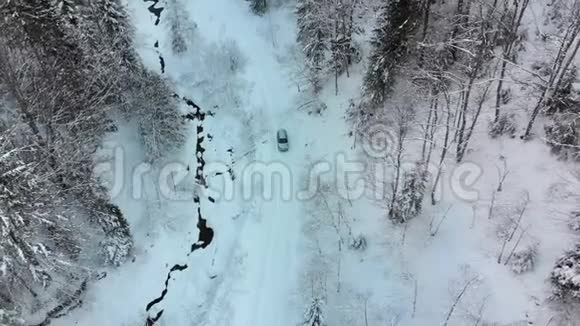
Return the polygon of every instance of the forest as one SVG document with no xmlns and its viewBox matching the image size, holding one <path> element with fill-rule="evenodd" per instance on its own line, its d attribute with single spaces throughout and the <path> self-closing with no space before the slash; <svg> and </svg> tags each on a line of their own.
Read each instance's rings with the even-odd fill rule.
<svg viewBox="0 0 580 326">
<path fill-rule="evenodd" d="M 123 203 L 112 197 L 105 182 L 95 173 L 105 142 L 127 130 L 137 139 L 143 162 L 162 171 L 162 164 L 178 159 L 194 142 L 196 173 L 192 186 L 198 217 L 193 223 L 196 232 L 211 231 L 210 240 L 192 244 L 187 257 L 200 247 L 213 249 L 210 280 L 221 279 L 213 261 L 237 261 L 219 250 L 231 247 L 255 248 L 269 246 L 238 239 L 238 216 L 279 213 L 284 208 L 256 205 L 225 212 L 199 204 L 215 176 L 230 175 L 232 183 L 244 160 L 278 157 L 260 153 L 266 128 L 293 120 L 300 140 L 288 164 L 312 165 L 318 153 L 309 147 L 327 132 L 340 141 L 317 144 L 332 156 L 346 147 L 367 165 L 388 167 L 386 177 L 367 170 L 365 178 L 387 189 L 385 196 L 368 202 L 339 196 L 336 181 L 325 180 L 311 201 L 287 203 L 307 218 L 296 228 L 297 238 L 306 243 L 302 269 L 287 272 L 303 275 L 293 291 L 305 294 L 298 305 L 303 313 L 279 325 L 324 326 L 337 325 L 423 325 L 435 312 L 420 314 L 421 290 L 418 281 L 426 265 L 403 265 L 423 253 L 426 264 L 450 248 L 424 250 L 417 243 L 466 237 L 463 232 L 472 232 L 483 254 L 464 254 L 471 268 L 453 283 L 460 285 L 437 312 L 441 325 L 520 325 L 484 315 L 487 296 L 468 295 L 477 286 L 501 287 L 503 283 L 485 283 L 482 276 L 506 271 L 506 289 L 524 289 L 526 316 L 519 321 L 540 325 L 577 325 L 580 312 L 580 180 L 580 96 L 580 81 L 577 70 L 580 41 L 580 0 L 219 0 L 232 6 L 221 9 L 226 27 L 230 16 L 240 20 L 240 26 L 258 26 L 250 38 L 242 29 L 238 40 L 227 27 L 215 33 L 219 41 L 210 42 L 210 14 L 189 17 L 185 0 L 138 1 L 104 0 L 0 0 L 0 325 L 48 325 L 83 308 L 92 289 L 139 258 L 147 247 Z M 376 298 L 385 288 L 378 279 L 358 280 L 357 268 L 373 273 L 391 263 L 375 257 L 401 262 L 401 287 L 410 293 L 409 306 L 404 309 Z M 453 171 L 474 163 L 484 171 L 479 201 L 464 200 L 460 193 L 443 193 Z M 165 261 L 167 278 L 162 299 L 171 287 L 172 271 L 184 273 L 199 266 Z M 148 307 L 135 318 L 147 325 L 186 325 L 159 319 L 167 307 L 154 318 Z M 145 47 L 140 40 L 149 28 L 158 28 L 168 37 Z M 240 124 L 251 144 L 238 150 L 230 124 Z M 258 95 L 251 89 L 269 83 L 251 75 L 263 74 L 281 79 Z M 379 136 L 389 150 L 371 154 L 365 144 L 372 144 Z M 142 22 L 137 5 L 157 14 L 157 22 Z M 278 84 L 284 86 L 293 103 L 276 102 Z M 203 168 L 211 160 L 229 165 L 229 170 L 217 172 Z M 293 106 L 291 115 L 269 111 L 266 104 Z M 464 231 L 457 220 L 471 210 L 473 221 Z M 183 209 L 168 202 L 149 200 L 168 211 Z M 249 49 L 254 36 L 271 48 Z M 377 291 L 358 294 L 357 281 Z M 262 293 L 262 305 L 275 296 L 272 289 Z M 255 226 L 250 237 L 275 229 Z M 149 65 L 152 48 L 162 67 Z M 220 4 L 203 3 L 212 14 Z M 268 324 L 273 315 L 255 322 L 257 326 Z M 220 287 L 208 287 L 208 293 L 218 295 Z M 213 234 L 227 234 L 210 245 Z M 461 309 L 461 304 L 472 299 L 472 307 Z M 184 231 L 170 236 L 190 239 Z M 226 213 L 237 217 L 218 222 Z M 541 305 L 536 314 L 527 308 Z M 244 325 L 238 319 L 225 324 Z M 275 259 L 264 264 L 283 264 Z M 391 253 L 400 246 L 400 256 Z"/>
</svg>

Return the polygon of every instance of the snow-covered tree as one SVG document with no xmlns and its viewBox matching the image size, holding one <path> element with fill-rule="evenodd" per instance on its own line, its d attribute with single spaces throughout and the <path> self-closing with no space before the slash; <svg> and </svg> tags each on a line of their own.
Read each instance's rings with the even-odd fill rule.
<svg viewBox="0 0 580 326">
<path fill-rule="evenodd" d="M 125 36 L 126 40 L 130 40 L 132 28 L 127 19 L 127 15 L 125 9 L 119 0 L 95 0 L 90 2 L 92 7 L 91 9 L 106 33 L 109 35 L 118 37 L 119 35 L 126 34 Z"/>
<path fill-rule="evenodd" d="M 414 217 L 418 216 L 421 213 L 424 194 L 426 190 L 427 176 L 425 169 L 421 164 L 417 164 L 415 168 L 411 171 L 406 172 L 403 177 L 403 184 L 401 189 L 401 193 L 397 198 L 391 211 L 389 216 L 394 222 L 403 223 Z"/>
<path fill-rule="evenodd" d="M 580 121 L 580 116 L 576 113 L 569 113 L 563 113 L 553 114 L 551 117 L 551 121 L 546 124 L 544 128 L 546 136 L 547 144 L 550 146 L 552 153 L 557 155 L 562 158 L 576 159 L 580 159 L 580 154 L 578 146 L 580 145 L 579 125 Z"/>
<path fill-rule="evenodd" d="M 567 16 L 565 20 L 567 22 L 567 26 L 557 37 L 560 43 L 555 57 L 553 60 L 548 80 L 542 80 L 542 91 L 533 109 L 522 138 L 525 139 L 529 138 L 535 121 L 540 112 L 545 109 L 546 104 L 556 99 L 559 91 L 565 88 L 566 82 L 575 61 L 575 59 L 580 48 L 580 1 L 576 0 L 562 2 L 566 4 Z"/>
<path fill-rule="evenodd" d="M 249 0 L 250 2 L 250 7 L 253 12 L 258 15 L 262 15 L 265 14 L 268 9 L 268 4 L 267 0 Z"/>
<path fill-rule="evenodd" d="M 515 61 L 516 51 L 517 47 L 518 33 L 524 14 L 529 4 L 530 0 L 524 0 L 522 1 L 514 1 L 511 7 L 507 2 L 505 2 L 502 14 L 498 20 L 498 28 L 501 30 L 494 36 L 496 44 L 501 42 L 502 48 L 502 59 L 498 82 L 497 84 L 494 123 L 500 119 L 500 107 L 502 103 L 503 85 L 506 74 L 508 62 Z"/>
<path fill-rule="evenodd" d="M 113 60 L 115 65 L 120 69 L 120 74 L 128 70 L 134 70 L 139 68 L 139 63 L 132 45 L 134 31 L 127 17 L 126 10 L 119 0 L 94 0 L 89 2 L 90 6 L 86 9 L 88 17 L 85 28 L 90 31 L 89 35 L 93 42 L 97 42 L 99 46 L 106 50 L 112 51 L 117 54 L 108 59 Z"/>
<path fill-rule="evenodd" d="M 14 310 L 8 310 L 0 308 L 0 325 L 5 326 L 21 326 L 25 325 L 25 321 L 21 318 L 19 317 L 20 313 Z"/>
<path fill-rule="evenodd" d="M 322 87 L 320 79 L 323 72 L 326 61 L 326 53 L 329 47 L 328 43 L 328 39 L 331 34 L 331 30 L 327 19 L 328 13 L 324 5 L 325 1 L 321 0 L 299 0 L 296 13 L 298 17 L 297 20 L 298 27 L 297 42 L 301 45 L 307 60 L 307 65 L 310 71 L 310 81 L 313 87 L 314 92 L 317 93 Z"/>
<path fill-rule="evenodd" d="M 73 0 L 56 0 L 56 6 L 58 10 L 59 15 L 68 23 L 75 25 L 79 22 L 79 9 L 76 2 Z"/>
<path fill-rule="evenodd" d="M 166 9 L 168 13 L 165 18 L 169 21 L 172 51 L 176 54 L 181 54 L 185 52 L 191 44 L 190 44 L 195 33 L 196 25 L 194 22 L 190 21 L 189 17 L 186 12 L 182 8 L 180 0 L 172 0 L 168 2 Z"/>
<path fill-rule="evenodd" d="M 560 88 L 554 91 L 551 97 L 545 100 L 545 113 L 550 118 L 544 127 L 547 143 L 551 148 L 552 152 L 562 158 L 580 160 L 580 153 L 579 149 L 580 141 L 580 99 L 579 94 L 574 88 L 574 84 L 577 79 L 577 71 L 576 67 L 572 67 L 563 77 Z"/>
<path fill-rule="evenodd" d="M 355 49 L 353 41 L 353 35 L 361 32 L 355 21 L 354 17 L 358 2 L 355 0 L 340 0 L 336 1 L 325 2 L 331 4 L 329 11 L 331 12 L 331 24 L 332 36 L 330 41 L 331 63 L 335 76 L 335 92 L 338 93 L 338 76 L 344 72 L 349 75 L 348 67 L 353 63 L 353 60 L 357 58 L 357 49 Z"/>
<path fill-rule="evenodd" d="M 40 292 L 54 293 L 57 289 L 66 293 L 79 284 L 74 280 L 86 272 L 86 267 L 79 263 L 82 247 L 82 241 L 89 241 L 96 232 L 75 215 L 82 213 L 71 204 L 71 198 L 64 195 L 59 185 L 51 181 L 52 175 L 42 165 L 43 150 L 36 145 L 19 144 L 18 142 L 28 138 L 25 134 L 14 128 L 0 131 L 0 291 L 0 306 L 24 312 L 30 313 L 33 304 L 50 304 L 50 296 L 39 296 Z"/>
<path fill-rule="evenodd" d="M 459 83 L 462 89 L 461 100 L 461 108 L 459 112 L 459 121 L 456 133 L 457 146 L 456 147 L 456 161 L 461 162 L 464 157 L 483 108 L 483 106 L 488 97 L 492 81 L 491 80 L 479 87 L 474 87 L 477 80 L 485 76 L 493 77 L 495 73 L 487 64 L 492 58 L 492 51 L 493 47 L 492 38 L 494 34 L 492 28 L 489 22 L 490 13 L 484 10 L 484 6 L 480 4 L 478 10 L 478 15 L 468 17 L 460 26 L 466 26 L 468 18 L 471 19 L 470 28 L 462 27 L 456 37 L 470 40 L 471 41 L 461 47 L 462 52 L 466 52 L 470 54 L 468 55 L 457 53 L 453 54 L 454 61 L 462 73 Z M 472 114 L 469 114 L 472 99 L 476 94 L 478 95 L 477 102 L 477 106 Z M 456 43 L 458 39 L 454 38 L 449 41 L 451 49 L 458 49 Z"/>
<path fill-rule="evenodd" d="M 304 326 L 325 326 L 326 324 L 324 318 L 324 314 L 323 310 L 324 306 L 324 300 L 320 298 L 312 298 L 311 302 L 306 311 L 304 317 L 304 322 L 301 324 Z"/>
<path fill-rule="evenodd" d="M 579 94 L 573 85 L 576 83 L 578 76 L 577 68 L 573 65 L 565 74 L 563 77 L 560 88 L 554 91 L 552 97 L 546 100 L 544 113 L 547 115 L 562 113 L 580 113 L 580 109 L 579 107 L 580 103 Z"/>
<path fill-rule="evenodd" d="M 394 78 L 401 63 L 408 51 L 411 34 L 415 27 L 415 22 L 414 18 L 416 14 L 415 8 L 416 6 L 414 0 L 393 0 L 386 2 L 381 6 L 376 28 L 374 29 L 371 44 L 372 48 L 369 60 L 368 69 L 364 78 L 364 91 L 370 102 L 375 106 L 381 105 L 391 92 L 394 84 Z"/>
<path fill-rule="evenodd" d="M 576 245 L 574 249 L 568 251 L 561 257 L 557 260 L 554 268 L 551 274 L 551 280 L 556 297 L 563 298 L 570 297 L 576 299 L 580 299 L 580 245 Z"/>
<path fill-rule="evenodd" d="M 148 155 L 150 159 L 154 160 L 180 146 L 185 141 L 185 123 L 177 107 L 178 103 L 165 83 L 159 75 L 144 70 L 136 77 L 137 79 L 132 91 L 132 95 L 128 100 L 126 114 L 137 121 L 140 134 Z"/>
<path fill-rule="evenodd" d="M 310 81 L 316 94 L 321 88 L 321 81 L 328 71 L 334 73 L 336 91 L 338 92 L 337 77 L 344 72 L 349 73 L 348 68 L 354 61 L 358 61 L 360 56 L 353 42 L 353 35 L 361 32 L 358 22 L 355 18 L 360 3 L 356 0 L 299 0 L 296 9 L 298 30 L 297 40 L 306 56 L 306 62 L 310 72 Z"/>
<path fill-rule="evenodd" d="M 151 141 L 157 146 L 171 147 L 163 136 L 181 131 L 179 124 L 182 120 L 178 113 L 176 103 L 166 100 L 172 96 L 164 80 L 146 71 L 131 47 L 131 28 L 123 8 L 117 0 L 77 1 L 14 1 L 0 5 L 3 19 L 0 23 L 0 85 L 14 105 L 8 125 L 18 126 L 16 130 L 3 127 L 0 145 L 0 249 L 0 306 L 29 313 L 31 306 L 17 306 L 23 303 L 46 307 L 67 304 L 66 293 L 77 293 L 91 266 L 84 265 L 89 261 L 119 265 L 129 254 L 133 245 L 128 225 L 119 208 L 109 202 L 107 194 L 93 175 L 93 156 L 106 133 L 112 129 L 111 112 L 122 112 L 138 97 L 147 105 L 131 107 L 134 118 L 148 131 L 152 129 L 155 134 Z M 168 114 L 177 123 L 170 127 L 146 126 L 146 122 L 159 118 L 161 125 Z M 156 95 L 150 103 L 144 99 Z"/>
</svg>

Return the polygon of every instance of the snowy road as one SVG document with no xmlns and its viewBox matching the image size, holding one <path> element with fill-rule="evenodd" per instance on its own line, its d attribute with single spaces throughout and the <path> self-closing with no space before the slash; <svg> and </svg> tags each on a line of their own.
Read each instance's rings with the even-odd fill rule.
<svg viewBox="0 0 580 326">
<path fill-rule="evenodd" d="M 235 299 L 239 325 L 284 325 L 293 324 L 293 316 L 288 314 L 297 285 L 297 276 L 299 272 L 297 252 L 299 243 L 302 208 L 300 204 L 284 198 L 279 183 L 273 183 L 273 196 L 271 200 L 261 199 L 259 204 L 260 214 L 260 221 L 243 232 L 249 236 L 242 236 L 244 240 L 243 245 L 248 248 L 247 291 Z M 292 170 L 294 158 L 298 155 L 296 151 L 287 153 L 279 153 L 273 152 L 274 144 L 270 142 L 258 149 L 258 160 L 266 162 L 285 161 Z M 297 183 L 293 180 L 292 189 L 296 189 Z"/>
<path fill-rule="evenodd" d="M 291 17 L 282 16 L 258 18 L 249 13 L 245 3 L 228 0 L 220 0 L 211 4 L 200 2 L 191 5 L 191 12 L 202 35 L 213 35 L 218 41 L 235 40 L 246 60 L 242 78 L 249 83 L 251 90 L 245 94 L 244 110 L 258 110 L 252 113 L 255 117 L 253 132 L 261 129 L 265 132 L 257 136 L 255 162 L 265 163 L 284 162 L 291 172 L 291 189 L 296 190 L 298 185 L 296 176 L 300 175 L 303 146 L 299 126 L 291 126 L 292 114 L 290 104 L 295 93 L 276 58 L 286 43 L 294 42 L 293 25 L 281 27 L 272 25 L 272 21 L 279 23 L 291 22 Z M 297 254 L 300 241 L 302 205 L 296 201 L 282 198 L 281 188 L 289 186 L 273 182 L 272 199 L 266 199 L 259 193 L 255 194 L 255 213 L 240 231 L 239 249 L 245 258 L 241 267 L 244 271 L 234 286 L 235 290 L 230 297 L 231 325 L 293 325 L 301 314 L 291 307 L 296 294 L 300 272 L 300 260 Z M 286 128 L 290 131 L 291 149 L 288 153 L 277 153 L 275 142 L 275 133 L 278 128 Z M 231 8 L 225 16 L 219 8 Z M 277 29 L 285 32 L 273 34 Z M 218 315 L 224 311 L 215 311 Z M 216 36 L 215 31 L 221 31 Z"/>
</svg>

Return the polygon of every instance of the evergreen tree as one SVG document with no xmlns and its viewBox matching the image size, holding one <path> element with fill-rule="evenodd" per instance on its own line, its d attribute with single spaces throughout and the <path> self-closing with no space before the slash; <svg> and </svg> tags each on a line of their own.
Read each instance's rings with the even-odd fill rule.
<svg viewBox="0 0 580 326">
<path fill-rule="evenodd" d="M 176 0 L 168 2 L 166 9 L 168 12 L 167 19 L 169 20 L 171 43 L 172 51 L 176 54 L 182 54 L 188 49 L 189 43 L 194 35 L 196 27 L 196 24 L 190 20 L 186 12 L 183 11 L 180 3 Z"/>
<path fill-rule="evenodd" d="M 91 24 L 96 25 L 92 29 L 100 33 L 91 36 L 98 39 L 98 43 L 106 44 L 116 52 L 118 52 L 122 60 L 121 64 L 124 72 L 128 68 L 135 70 L 139 68 L 133 66 L 138 65 L 136 55 L 132 46 L 132 40 L 134 35 L 134 31 L 128 20 L 126 11 L 119 0 L 95 0 L 91 2 Z M 105 31 L 104 35 L 101 31 Z"/>
<path fill-rule="evenodd" d="M 327 12 L 324 11 L 323 1 L 319 0 L 299 0 L 296 13 L 297 13 L 298 32 L 297 41 L 301 45 L 306 58 L 310 74 L 309 79 L 316 94 L 322 87 L 320 79 L 326 60 L 326 52 L 328 49 L 328 39 L 331 34 L 328 24 Z"/>
<path fill-rule="evenodd" d="M 267 0 L 250 0 L 250 7 L 253 12 L 258 15 L 261 15 L 265 14 L 268 8 L 268 5 Z"/>
<path fill-rule="evenodd" d="M 394 79 L 399 65 L 402 61 L 409 48 L 410 35 L 415 26 L 414 17 L 416 13 L 413 0 L 393 0 L 385 2 L 380 9 L 380 15 L 377 22 L 377 26 L 374 30 L 371 42 L 372 48 L 368 69 L 364 79 L 364 91 L 370 102 L 374 107 L 382 104 L 391 91 L 395 81 Z"/>
<path fill-rule="evenodd" d="M 323 312 L 324 301 L 319 298 L 313 298 L 305 314 L 304 319 L 303 326 L 326 326 L 324 319 Z"/>
<path fill-rule="evenodd" d="M 418 164 L 413 170 L 404 174 L 403 179 L 403 184 L 400 196 L 394 204 L 395 207 L 390 211 L 390 218 L 396 222 L 403 223 L 414 217 L 418 216 L 421 212 L 424 193 L 426 189 L 427 178 L 427 174 L 422 165 Z"/>
<path fill-rule="evenodd" d="M 78 7 L 76 2 L 72 0 L 57 0 L 56 5 L 59 14 L 66 22 L 76 26 L 79 21 L 79 14 Z"/>
</svg>

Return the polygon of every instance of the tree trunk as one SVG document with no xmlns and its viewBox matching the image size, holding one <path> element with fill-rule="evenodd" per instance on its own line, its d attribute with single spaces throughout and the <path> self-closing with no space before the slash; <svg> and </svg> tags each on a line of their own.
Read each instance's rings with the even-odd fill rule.
<svg viewBox="0 0 580 326">
<path fill-rule="evenodd" d="M 427 171 L 428 166 L 430 162 L 432 151 L 435 145 L 435 140 L 434 142 L 435 136 L 436 128 L 438 121 L 438 109 L 439 99 L 438 94 L 435 99 L 434 108 L 433 112 L 435 113 L 431 122 L 431 126 L 429 138 L 429 145 L 427 153 L 427 157 L 425 163 L 425 171 Z"/>
<path fill-rule="evenodd" d="M 463 100 L 461 110 L 461 118 L 460 125 L 458 129 L 457 147 L 456 151 L 457 155 L 456 160 L 458 164 L 462 159 L 465 152 L 463 143 L 464 141 L 464 134 L 465 132 L 467 111 L 470 97 L 473 85 L 475 79 L 473 76 L 476 74 L 472 74 L 472 76 L 469 81 L 467 88 L 464 92 Z"/>
<path fill-rule="evenodd" d="M 429 113 L 428 114 L 424 132 L 423 137 L 422 147 L 421 154 L 421 160 L 425 163 L 425 159 L 427 146 L 429 131 L 430 129 L 431 119 L 433 112 L 435 97 L 432 95 L 431 97 Z"/>
<path fill-rule="evenodd" d="M 553 87 L 556 80 L 558 88 L 562 80 L 559 76 L 563 77 L 577 52 L 580 45 L 580 40 L 578 40 L 572 52 L 573 54 L 569 58 L 564 66 L 562 65 L 572 45 L 580 33 L 580 24 L 573 24 L 568 27 L 561 46 L 558 51 L 556 58 L 552 67 L 552 73 L 549 80 L 532 112 L 532 114 L 522 137 L 523 140 L 527 140 L 530 136 L 531 130 L 536 119 L 546 100 L 550 98 L 557 89 Z"/>
<path fill-rule="evenodd" d="M 479 102 L 478 105 L 477 109 L 472 121 L 471 125 L 463 142 L 461 157 L 461 159 L 462 159 L 467 148 L 470 139 L 472 135 L 477 122 L 481 112 L 483 105 L 491 84 L 491 82 L 490 82 L 485 89 Z"/>
<path fill-rule="evenodd" d="M 423 42 L 426 40 L 429 23 L 430 17 L 431 0 L 424 0 L 423 11 L 423 27 L 422 31 L 421 42 Z M 419 67 L 423 67 L 424 55 L 424 49 L 422 46 L 420 49 L 418 64 Z"/>
<path fill-rule="evenodd" d="M 494 122 L 498 122 L 500 114 L 501 96 L 502 89 L 503 85 L 503 79 L 505 78 L 505 74 L 507 65 L 507 60 L 505 56 L 506 53 L 504 53 L 504 59 L 501 66 L 500 75 L 496 92 L 496 100 L 495 107 Z"/>
<path fill-rule="evenodd" d="M 494 121 L 495 123 L 499 120 L 501 101 L 501 95 L 507 64 L 508 61 L 512 61 L 511 56 L 519 28 L 522 19 L 529 2 L 529 0 L 524 0 L 521 9 L 519 9 L 519 3 L 517 0 L 515 3 L 515 10 L 510 27 L 509 35 L 509 39 L 506 44 L 503 48 L 502 58 L 503 58 L 502 66 L 500 72 L 500 77 L 498 83 L 496 94 L 496 99 Z M 507 13 L 507 6 L 505 10 Z M 495 2 L 494 7 L 495 9 Z"/>
</svg>

